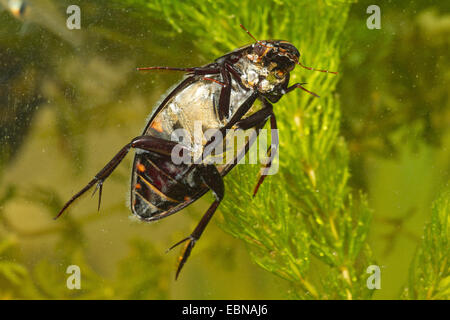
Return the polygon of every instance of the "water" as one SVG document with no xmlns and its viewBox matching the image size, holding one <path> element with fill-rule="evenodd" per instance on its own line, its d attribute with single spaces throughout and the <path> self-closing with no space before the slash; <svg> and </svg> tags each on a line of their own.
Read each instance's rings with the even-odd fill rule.
<svg viewBox="0 0 450 320">
<path fill-rule="evenodd" d="M 68 1 L 30 1 L 19 11 L 5 0 L 0 2 L 0 116 L 0 298 L 137 298 L 276 299 L 288 297 L 289 285 L 252 263 L 243 243 L 226 233 L 214 222 L 210 224 L 177 283 L 173 280 L 178 252 L 164 253 L 167 248 L 190 233 L 211 200 L 209 195 L 176 215 L 154 224 L 140 223 L 129 218 L 131 213 L 127 205 L 132 156 L 128 156 L 104 185 L 101 211 L 97 213 L 97 198 L 84 197 L 68 212 L 56 221 L 52 219 L 67 200 L 84 185 L 132 138 L 140 134 L 153 107 L 170 86 L 182 79 L 179 73 L 137 73 L 135 67 L 159 65 L 179 67 L 203 65 L 217 58 L 202 50 L 202 43 L 211 39 L 199 39 L 195 30 L 175 31 L 167 20 L 154 14 L 143 5 L 130 6 L 122 3 L 78 1 L 81 11 L 81 30 L 71 30 L 66 27 Z M 436 9 L 428 8 L 428 1 L 419 1 L 414 4 L 416 11 L 402 12 L 402 4 L 383 8 L 383 18 L 389 32 L 365 29 L 365 1 L 354 6 L 350 12 L 347 34 L 351 44 L 343 52 L 337 89 L 342 110 L 341 133 L 348 145 L 351 176 L 349 186 L 366 193 L 374 215 L 368 242 L 372 246 L 377 262 L 383 266 L 382 290 L 375 293 L 374 298 L 396 298 L 406 280 L 409 263 L 422 236 L 424 222 L 430 220 L 430 204 L 449 177 L 450 151 L 450 112 L 448 96 L 448 27 L 445 23 L 447 16 L 436 1 Z M 71 265 L 79 266 L 81 271 L 81 290 L 67 288 L 67 268 Z M 296 127 L 301 127 L 303 119 L 297 114 L 290 119 Z M 222 20 L 229 29 L 237 20 Z M 257 36 L 264 31 L 255 27 L 250 30 Z"/>
</svg>

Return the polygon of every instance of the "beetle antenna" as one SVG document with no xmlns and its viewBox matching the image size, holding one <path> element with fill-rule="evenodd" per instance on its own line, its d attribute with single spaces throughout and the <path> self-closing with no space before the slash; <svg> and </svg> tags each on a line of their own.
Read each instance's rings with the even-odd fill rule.
<svg viewBox="0 0 450 320">
<path fill-rule="evenodd" d="M 258 43 L 262 46 L 268 48 L 267 46 L 262 43 L 261 42 L 261 41 L 256 39 L 241 23 L 240 26 L 250 37 L 251 37 Z"/>
<path fill-rule="evenodd" d="M 177 71 L 190 72 L 195 71 L 195 68 L 178 68 L 172 67 L 158 66 L 154 66 L 152 67 L 139 67 L 135 69 L 138 71 L 157 70 L 162 70 Z"/>
<path fill-rule="evenodd" d="M 257 42 L 258 42 L 260 41 L 256 39 L 242 24 L 240 24 L 240 27 L 245 31 L 246 31 L 247 34 L 251 37 Z"/>
<path fill-rule="evenodd" d="M 325 72 L 326 73 L 338 74 L 338 72 L 336 72 L 325 70 L 317 69 L 305 66 L 301 63 L 298 61 L 297 60 L 297 64 L 306 69 L 313 71 Z"/>
</svg>

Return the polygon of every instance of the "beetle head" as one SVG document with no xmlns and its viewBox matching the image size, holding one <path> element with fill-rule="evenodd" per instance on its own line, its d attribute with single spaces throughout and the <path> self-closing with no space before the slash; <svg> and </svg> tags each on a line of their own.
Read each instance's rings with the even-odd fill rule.
<svg viewBox="0 0 450 320">
<path fill-rule="evenodd" d="M 285 83 L 289 80 L 289 74 L 295 67 L 298 61 L 300 55 L 298 50 L 293 45 L 286 41 L 272 40 L 266 41 L 258 41 L 250 46 L 246 56 L 246 63 L 242 69 L 244 75 L 242 81 L 248 86 L 256 89 L 263 94 L 273 94 L 276 88 L 282 88 Z"/>
<path fill-rule="evenodd" d="M 296 47 L 290 43 L 286 41 L 276 40 L 271 40 L 269 41 L 259 41 L 253 45 L 254 52 L 258 55 L 257 59 L 263 67 L 267 67 L 277 78 L 281 78 L 287 73 L 292 71 L 295 67 L 299 60 L 300 54 Z"/>
<path fill-rule="evenodd" d="M 287 41 L 281 40 L 268 40 L 262 41 L 257 39 L 241 24 L 240 26 L 257 42 L 249 47 L 251 49 L 247 53 L 247 60 L 251 66 L 245 68 L 247 73 L 244 77 L 243 82 L 249 86 L 255 88 L 265 95 L 274 96 L 278 99 L 283 95 L 288 83 L 290 71 L 293 71 L 296 65 L 300 65 L 301 67 L 309 70 L 337 74 L 337 72 L 333 72 L 326 70 L 321 70 L 305 66 L 299 61 L 300 54 L 297 48 L 292 44 Z M 255 79 L 258 81 L 247 81 L 250 79 Z M 253 75 L 258 74 L 258 79 Z"/>
</svg>

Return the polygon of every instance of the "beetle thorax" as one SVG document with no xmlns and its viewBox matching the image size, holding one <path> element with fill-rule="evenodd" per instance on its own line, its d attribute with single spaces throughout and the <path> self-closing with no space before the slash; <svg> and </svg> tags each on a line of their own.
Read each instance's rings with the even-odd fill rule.
<svg viewBox="0 0 450 320">
<path fill-rule="evenodd" d="M 252 89 L 257 90 L 262 93 L 268 93 L 273 91 L 275 87 L 284 81 L 284 77 L 283 79 L 276 78 L 273 74 L 272 71 L 276 65 L 272 64 L 265 66 L 263 64 L 260 60 L 257 54 L 249 53 L 241 58 L 241 59 L 233 66 L 240 71 L 242 84 L 248 88 Z"/>
</svg>

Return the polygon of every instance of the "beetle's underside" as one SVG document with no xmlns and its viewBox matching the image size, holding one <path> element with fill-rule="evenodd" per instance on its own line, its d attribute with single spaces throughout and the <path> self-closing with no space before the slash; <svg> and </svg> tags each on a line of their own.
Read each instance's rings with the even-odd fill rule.
<svg viewBox="0 0 450 320">
<path fill-rule="evenodd" d="M 233 114 L 237 106 L 251 96 L 251 92 L 240 87 L 236 81 L 232 80 L 232 88 L 230 96 L 230 112 L 227 118 L 220 120 L 218 114 L 219 97 L 222 89 L 221 84 L 208 80 L 199 80 L 181 86 L 180 92 L 169 99 L 160 111 L 149 122 L 142 135 L 157 137 L 168 141 L 173 140 L 172 134 L 177 130 L 182 129 L 184 133 L 188 135 L 188 142 L 185 146 L 191 149 L 190 158 L 203 157 L 203 151 L 207 142 L 205 135 L 209 130 L 224 127 Z M 133 213 L 146 220 L 160 219 L 169 213 L 174 213 L 178 206 L 184 206 L 185 202 L 197 199 L 208 190 L 200 178 L 198 165 L 174 164 L 171 160 L 171 156 L 163 155 L 153 152 L 143 151 L 136 154 L 132 176 L 131 191 L 131 206 Z M 214 164 L 222 177 L 227 168 L 238 160 L 234 159 L 228 165 L 222 164 Z M 223 144 L 234 137 L 228 134 Z M 221 80 L 217 75 L 211 75 L 211 79 Z"/>
</svg>

